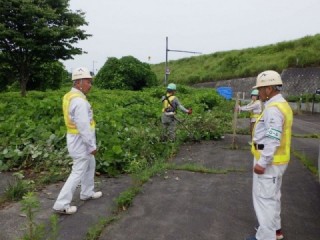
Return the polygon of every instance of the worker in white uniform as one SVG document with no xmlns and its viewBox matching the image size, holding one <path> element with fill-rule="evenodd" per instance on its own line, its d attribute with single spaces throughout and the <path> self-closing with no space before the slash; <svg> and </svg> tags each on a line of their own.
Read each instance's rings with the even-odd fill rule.
<svg viewBox="0 0 320 240">
<path fill-rule="evenodd" d="M 293 114 L 289 105 L 280 93 L 282 86 L 282 80 L 280 75 L 276 71 L 269 70 L 263 72 L 258 75 L 254 88 L 259 90 L 259 98 L 265 103 L 264 110 L 257 120 L 253 130 L 253 142 L 251 150 L 254 156 L 253 179 L 253 186 L 252 191 L 254 208 L 259 225 L 255 236 L 247 238 L 245 240 L 269 240 L 284 239 L 281 227 L 281 220 L 280 216 L 281 208 L 281 192 L 282 178 L 287 168 L 290 157 L 291 133 Z"/>
<path fill-rule="evenodd" d="M 262 111 L 262 104 L 260 100 L 259 99 L 259 91 L 256 89 L 255 89 L 251 91 L 251 102 L 248 104 L 244 106 L 240 106 L 238 105 L 235 110 L 240 112 L 243 111 L 247 111 L 251 113 L 250 116 L 250 133 L 251 137 L 252 135 L 253 128 L 257 118 L 259 117 Z M 250 140 L 249 145 L 253 144 L 252 143 Z"/>
<path fill-rule="evenodd" d="M 73 160 L 72 170 L 66 182 L 61 190 L 53 208 L 57 212 L 65 214 L 75 214 L 78 207 L 70 205 L 77 186 L 80 184 L 81 188 L 80 193 L 80 199 L 83 200 L 96 199 L 102 197 L 102 192 L 94 192 L 94 179 L 96 163 L 95 160 L 95 155 L 97 151 L 95 131 L 95 123 L 93 117 L 93 112 L 90 103 L 87 101 L 86 94 L 90 91 L 92 82 L 92 77 L 86 68 L 81 67 L 74 70 L 72 74 L 73 88 L 63 97 L 63 107 L 64 119 L 67 129 L 67 145 L 69 154 Z"/>
</svg>

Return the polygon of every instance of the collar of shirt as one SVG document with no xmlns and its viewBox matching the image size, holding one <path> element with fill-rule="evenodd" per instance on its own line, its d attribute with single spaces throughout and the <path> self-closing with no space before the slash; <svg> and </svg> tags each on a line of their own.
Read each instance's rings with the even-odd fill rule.
<svg viewBox="0 0 320 240">
<path fill-rule="evenodd" d="M 85 98 L 86 98 L 86 94 L 85 96 L 81 91 L 76 88 L 72 87 L 71 90 L 73 92 L 78 92 Z"/>
<path fill-rule="evenodd" d="M 265 103 L 265 107 L 267 107 L 270 103 L 275 102 L 281 102 L 285 101 L 282 95 L 280 93 L 276 95 L 271 98 L 267 101 Z"/>
</svg>

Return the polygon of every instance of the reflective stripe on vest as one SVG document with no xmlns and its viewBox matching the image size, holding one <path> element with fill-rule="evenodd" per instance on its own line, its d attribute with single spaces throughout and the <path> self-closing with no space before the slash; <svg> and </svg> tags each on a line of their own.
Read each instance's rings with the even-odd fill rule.
<svg viewBox="0 0 320 240">
<path fill-rule="evenodd" d="M 175 109 L 173 109 L 173 106 L 171 106 L 174 99 L 175 99 L 175 96 L 173 95 L 168 95 L 167 93 L 165 100 L 163 102 L 163 107 L 162 112 L 166 112 L 166 109 L 171 108 L 174 110 L 172 111 L 170 112 L 175 112 Z M 171 105 L 169 103 L 170 100 Z M 167 100 L 168 98 L 169 100 L 169 101 Z"/>
<path fill-rule="evenodd" d="M 79 97 L 87 101 L 86 97 L 84 97 L 81 93 L 77 92 L 69 92 L 63 96 L 63 111 L 65 124 L 67 128 L 67 133 L 74 134 L 79 134 L 79 132 L 76 125 L 75 124 L 71 119 L 69 113 L 69 109 L 71 100 L 76 97 Z M 90 128 L 93 129 L 95 128 L 95 123 L 93 119 L 90 123 Z"/>
<path fill-rule="evenodd" d="M 293 119 L 293 115 L 292 110 L 288 103 L 286 102 L 275 102 L 270 104 L 269 103 L 268 108 L 274 106 L 276 107 L 283 113 L 284 117 L 284 123 L 283 130 L 281 138 L 280 145 L 277 149 L 274 155 L 272 164 L 275 165 L 279 165 L 288 163 L 290 160 L 290 156 L 291 134 L 291 130 Z M 259 160 L 261 155 L 260 151 L 255 149 L 253 144 L 252 143 L 251 150 L 251 151 L 254 156 L 256 160 Z M 258 123 L 262 116 L 263 116 L 264 112 L 263 112 L 257 120 L 255 125 L 254 126 L 253 133 L 255 130 L 256 124 Z"/>
<path fill-rule="evenodd" d="M 250 116 L 250 118 L 257 118 L 255 119 L 259 118 L 260 114 L 253 114 L 253 112 Z"/>
</svg>

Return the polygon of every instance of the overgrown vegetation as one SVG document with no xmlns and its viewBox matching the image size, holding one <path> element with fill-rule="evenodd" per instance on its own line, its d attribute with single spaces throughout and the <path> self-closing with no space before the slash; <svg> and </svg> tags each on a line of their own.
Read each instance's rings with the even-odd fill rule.
<svg viewBox="0 0 320 240">
<path fill-rule="evenodd" d="M 98 146 L 97 163 L 97 171 L 113 176 L 124 172 L 129 173 L 138 171 L 152 165 L 158 159 L 166 159 L 177 149 L 180 143 L 189 140 L 189 132 L 178 124 L 177 134 L 178 138 L 176 143 L 162 143 L 160 139 L 162 127 L 160 122 L 161 108 L 161 97 L 166 91 L 162 88 L 154 88 L 141 91 L 99 90 L 94 88 L 88 97 L 93 106 L 97 127 L 97 142 Z M 0 144 L 0 170 L 21 169 L 31 169 L 44 177 L 43 182 L 47 183 L 53 178 L 59 180 L 65 174 L 69 172 L 71 160 L 67 153 L 65 138 L 65 129 L 61 107 L 62 96 L 70 89 L 64 89 L 59 91 L 37 92 L 30 92 L 26 98 L 19 97 L 19 93 L 6 93 L 0 94 L 0 136 L 2 140 Z M 200 139 L 217 139 L 230 129 L 233 105 L 231 101 L 226 101 L 222 98 L 212 89 L 194 89 L 187 87 L 179 86 L 177 95 L 186 107 L 193 107 L 193 114 L 189 116 L 179 113 L 178 117 L 189 130 Z"/>
<path fill-rule="evenodd" d="M 320 34 L 312 36 L 307 36 L 297 40 L 278 43 L 260 47 L 221 52 L 176 60 L 168 63 L 171 73 L 169 76 L 169 82 L 181 83 L 186 84 L 191 84 L 203 82 L 256 76 L 260 72 L 269 69 L 275 70 L 280 72 L 284 69 L 292 67 L 299 67 L 320 66 Z M 158 82 L 162 84 L 164 77 L 164 63 L 151 66 L 152 70 L 156 73 Z"/>
</svg>

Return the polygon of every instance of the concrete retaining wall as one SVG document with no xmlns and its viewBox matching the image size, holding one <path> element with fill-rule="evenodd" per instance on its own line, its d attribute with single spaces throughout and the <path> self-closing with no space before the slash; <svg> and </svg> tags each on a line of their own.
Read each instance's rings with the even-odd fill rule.
<svg viewBox="0 0 320 240">
<path fill-rule="evenodd" d="M 298 96 L 305 93 L 314 93 L 317 88 L 320 88 L 320 67 L 311 67 L 309 68 L 294 68 L 286 69 L 282 71 L 281 75 L 283 82 L 283 89 L 282 93 L 285 97 L 290 95 L 291 96 Z M 208 82 L 193 85 L 196 87 L 210 87 L 214 88 L 222 86 L 228 87 L 232 87 L 234 95 L 238 92 L 240 92 L 244 99 L 250 98 L 251 87 L 255 85 L 256 77 L 251 77 L 247 78 L 244 78 L 227 80 Z"/>
<path fill-rule="evenodd" d="M 298 96 L 302 94 L 308 93 L 315 94 L 316 89 L 320 88 L 320 67 L 311 67 L 309 68 L 294 68 L 286 69 L 282 71 L 281 75 L 283 82 L 283 88 L 282 93 L 284 97 L 289 96 Z M 243 78 L 227 80 L 215 81 L 196 84 L 195 83 L 194 87 L 201 87 L 216 88 L 221 86 L 226 87 L 231 87 L 233 90 L 233 98 L 238 91 L 240 94 L 240 99 L 250 99 L 250 95 L 252 88 L 256 82 L 256 77 L 250 77 L 248 78 Z M 310 112 L 312 111 L 312 103 L 290 103 L 294 111 L 298 110 Z M 320 104 L 316 103 L 313 110 L 314 112 L 319 113 L 320 111 Z"/>
<path fill-rule="evenodd" d="M 313 108 L 313 112 L 316 113 L 320 113 L 320 105 L 319 103 L 315 103 L 314 105 L 311 103 L 301 103 L 293 102 L 289 102 L 290 105 L 293 111 L 296 112 L 302 111 L 303 112 L 312 112 L 312 106 Z"/>
</svg>

